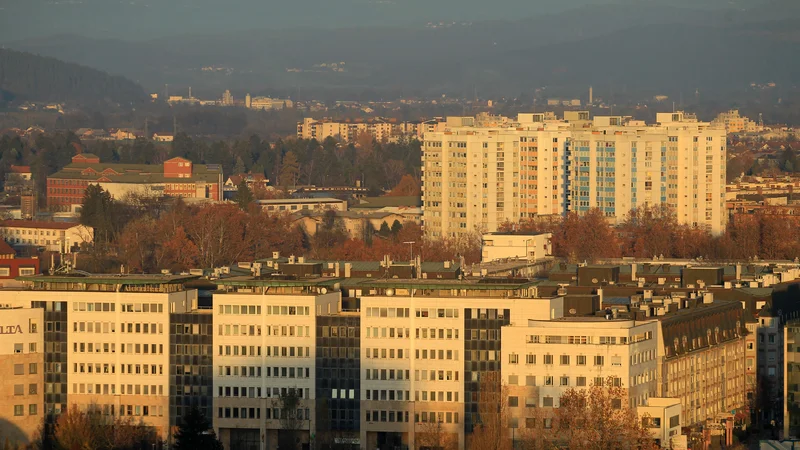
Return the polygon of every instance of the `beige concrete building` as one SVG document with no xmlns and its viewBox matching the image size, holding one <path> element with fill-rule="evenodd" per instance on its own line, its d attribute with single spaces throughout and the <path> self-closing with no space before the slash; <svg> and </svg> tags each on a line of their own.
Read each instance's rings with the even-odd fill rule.
<svg viewBox="0 0 800 450">
<path fill-rule="evenodd" d="M 448 118 L 444 131 L 425 133 L 422 158 L 424 215 L 425 232 L 434 237 L 455 237 L 466 233 L 496 231 L 503 222 L 542 215 L 563 214 L 572 210 L 580 214 L 598 207 L 614 224 L 624 220 L 631 209 L 646 205 L 667 204 L 674 210 L 680 223 L 706 227 L 716 235 L 723 231 L 727 221 L 724 202 L 726 144 L 724 128 L 700 122 L 685 113 L 658 113 L 656 125 L 649 126 L 625 117 L 596 117 L 590 121 L 586 112 L 571 112 L 565 120 L 555 120 L 551 114 L 520 114 L 516 121 L 495 127 L 480 127 L 470 118 Z"/>
<path fill-rule="evenodd" d="M 334 198 L 317 198 L 297 199 L 292 198 L 288 199 L 258 200 L 255 202 L 263 211 L 280 213 L 281 212 L 286 212 L 290 213 L 307 210 L 312 211 L 323 211 L 328 209 L 338 211 L 347 211 L 347 201 Z"/>
<path fill-rule="evenodd" d="M 740 115 L 739 110 L 733 109 L 719 114 L 712 122 L 712 124 L 723 126 L 726 130 L 727 133 L 755 133 L 763 130 L 764 128 L 752 120 L 746 117 Z"/>
<path fill-rule="evenodd" d="M 352 121 L 341 122 L 326 118 L 322 119 L 304 118 L 302 122 L 297 123 L 297 137 L 303 139 L 315 139 L 320 142 L 330 137 L 342 142 L 354 142 L 358 136 L 365 133 L 378 141 L 393 141 L 403 136 L 413 138 L 421 138 L 424 133 L 438 130 L 442 123 L 439 119 L 417 122 L 398 122 L 381 118 L 377 118 L 366 121 Z"/>
<path fill-rule="evenodd" d="M 4 302 L 15 308 L 30 308 L 36 314 L 49 316 L 45 332 L 60 331 L 65 340 L 44 341 L 44 353 L 49 355 L 43 371 L 47 376 L 44 391 L 46 412 L 58 414 L 75 404 L 83 411 L 94 408 L 103 414 L 134 418 L 154 427 L 165 440 L 169 434 L 170 356 L 170 314 L 186 312 L 197 308 L 197 290 L 185 290 L 182 284 L 193 277 L 165 275 L 85 276 L 20 276 L 28 289 L 3 291 Z"/>
<path fill-rule="evenodd" d="M 659 312 L 659 308 L 652 312 L 659 316 L 659 336 L 662 341 L 659 346 L 658 397 L 680 398 L 682 410 L 682 424 L 687 425 L 700 423 L 710 419 L 714 421 L 741 410 L 746 407 L 745 344 L 743 310 L 738 302 L 715 302 L 709 293 L 702 298 L 703 303 L 694 314 L 678 311 L 672 315 L 666 313 L 671 307 L 667 305 L 661 307 L 665 312 Z"/>
<path fill-rule="evenodd" d="M 552 256 L 552 242 L 551 244 L 552 233 L 528 234 L 520 234 L 504 233 L 497 232 L 482 235 L 482 255 L 481 262 L 485 263 L 495 261 L 509 259 L 520 259 L 532 261 L 544 259 Z"/>
<path fill-rule="evenodd" d="M 459 448 L 465 447 L 465 431 L 475 423 L 477 411 L 476 394 L 480 372 L 499 370 L 503 362 L 500 349 L 500 328 L 511 321 L 531 319 L 546 320 L 563 316 L 563 298 L 539 298 L 534 285 L 518 284 L 482 286 L 475 283 L 415 280 L 398 280 L 372 283 L 362 288 L 354 287 L 348 293 L 361 298 L 361 363 L 362 367 L 361 400 L 362 419 L 360 434 L 361 445 L 370 448 L 386 445 L 405 445 L 415 449 L 416 434 L 424 431 L 427 423 L 442 422 L 443 432 L 458 440 Z"/>
<path fill-rule="evenodd" d="M 0 223 L 0 234 L 11 246 L 30 246 L 43 247 L 47 250 L 63 253 L 70 253 L 73 246 L 79 246 L 93 241 L 93 229 L 78 223 L 19 220 L 5 220 Z M 32 273 L 23 273 L 20 275 L 32 275 Z"/>
<path fill-rule="evenodd" d="M 3 318 L 0 327 L 0 376 L 3 380 L 0 390 L 0 435 L 14 445 L 26 445 L 33 439 L 46 413 L 44 406 L 44 354 L 44 323 L 43 310 L 17 306 L 15 302 L 10 302 L 4 292 L 0 301 L 0 314 Z"/>
<path fill-rule="evenodd" d="M 423 203 L 424 207 L 423 218 L 426 233 L 434 237 L 455 237 L 474 232 L 495 232 L 503 222 L 539 215 L 561 214 L 566 208 L 565 160 L 569 131 L 566 123 L 544 121 L 544 114 L 520 114 L 517 126 L 477 128 L 471 118 L 448 118 L 445 130 L 425 134 L 422 161 Z"/>
<path fill-rule="evenodd" d="M 316 316 L 339 313 L 341 292 L 335 289 L 324 287 L 323 280 L 312 281 L 266 280 L 250 277 L 239 277 L 217 281 L 223 292 L 214 296 L 214 380 L 213 384 L 214 426 L 226 449 L 240 445 L 250 448 L 268 449 L 286 446 L 286 436 L 280 436 L 288 413 L 281 400 L 291 389 L 299 398 L 299 402 L 291 413 L 299 426 L 296 430 L 301 441 L 307 444 L 315 427 L 315 400 Z M 354 391 L 343 393 L 354 399 Z"/>
</svg>

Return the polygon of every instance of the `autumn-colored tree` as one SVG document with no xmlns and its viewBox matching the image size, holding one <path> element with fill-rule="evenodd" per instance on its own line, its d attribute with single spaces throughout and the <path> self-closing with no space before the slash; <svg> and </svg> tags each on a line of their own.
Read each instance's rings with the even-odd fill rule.
<svg viewBox="0 0 800 450">
<path fill-rule="evenodd" d="M 511 450 L 512 442 L 509 430 L 508 388 L 503 384 L 500 372 L 482 372 L 480 375 L 478 397 L 478 417 L 469 440 L 469 449 L 474 450 L 492 449 L 501 450 Z"/>
<path fill-rule="evenodd" d="M 90 405 L 88 412 L 84 412 L 78 409 L 77 405 L 72 405 L 69 410 L 59 416 L 56 423 L 54 435 L 57 446 L 63 450 L 132 450 L 140 448 L 148 448 L 158 441 L 155 429 L 135 422 L 131 416 L 124 417 L 104 415 L 96 406 Z"/>
<path fill-rule="evenodd" d="M 118 255 L 125 265 L 128 272 L 146 272 L 150 271 L 154 268 L 155 260 L 155 252 L 157 244 L 156 222 L 147 216 L 127 224 L 120 236 L 118 243 Z"/>
<path fill-rule="evenodd" d="M 422 193 L 418 182 L 412 175 L 406 174 L 401 178 L 399 182 L 387 195 L 390 196 L 418 196 Z"/>
<path fill-rule="evenodd" d="M 641 258 L 670 257 L 672 252 L 674 239 L 678 226 L 674 211 L 665 204 L 650 206 L 644 205 L 630 211 L 625 221 L 620 228 L 627 237 L 626 247 L 623 253 L 627 256 L 633 256 Z"/>
<path fill-rule="evenodd" d="M 587 389 L 569 389 L 561 396 L 559 407 L 554 410 L 559 440 L 571 448 L 577 448 L 599 450 L 637 449 L 648 448 L 654 442 L 648 429 L 644 427 L 634 408 L 629 407 L 626 390 L 610 376 L 603 384 L 594 384 Z"/>
<path fill-rule="evenodd" d="M 458 450 L 458 434 L 447 432 L 444 428 L 443 423 L 439 420 L 429 420 L 416 425 L 416 429 L 414 437 L 415 448 L 419 450 Z"/>
<path fill-rule="evenodd" d="M 198 262 L 201 267 L 214 267 L 249 258 L 250 243 L 246 239 L 247 235 L 246 222 L 247 214 L 235 205 L 229 204 L 203 206 L 194 214 L 190 218 L 186 224 L 186 235 L 196 245 L 198 252 Z"/>
<path fill-rule="evenodd" d="M 373 136 L 368 132 L 364 131 L 357 134 L 355 138 L 355 144 L 357 159 L 359 161 L 363 161 L 373 156 L 375 148 L 375 144 Z"/>
</svg>

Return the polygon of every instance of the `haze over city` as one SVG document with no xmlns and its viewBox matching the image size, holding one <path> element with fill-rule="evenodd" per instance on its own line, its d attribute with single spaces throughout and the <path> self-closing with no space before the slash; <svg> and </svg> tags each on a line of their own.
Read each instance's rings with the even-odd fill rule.
<svg viewBox="0 0 800 450">
<path fill-rule="evenodd" d="M 0 379 L 0 443 L 4 450 L 343 450 L 792 449 L 800 434 L 800 146 L 800 3 L 795 0 L 333 0 L 0 0 Z"/>
</svg>

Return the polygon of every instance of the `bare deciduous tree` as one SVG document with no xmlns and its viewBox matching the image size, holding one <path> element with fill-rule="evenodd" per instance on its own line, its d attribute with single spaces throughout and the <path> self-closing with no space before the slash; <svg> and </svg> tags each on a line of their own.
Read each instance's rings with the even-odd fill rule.
<svg viewBox="0 0 800 450">
<path fill-rule="evenodd" d="M 470 439 L 470 449 L 476 450 L 485 449 L 510 450 L 512 445 L 508 429 L 509 412 L 507 402 L 508 388 L 502 384 L 500 372 L 485 372 L 480 375 L 478 398 L 478 418 Z"/>
</svg>

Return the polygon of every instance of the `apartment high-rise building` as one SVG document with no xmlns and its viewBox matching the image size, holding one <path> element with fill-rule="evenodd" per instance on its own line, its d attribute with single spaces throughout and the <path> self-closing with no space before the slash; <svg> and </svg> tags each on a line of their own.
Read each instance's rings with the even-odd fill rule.
<svg viewBox="0 0 800 450">
<path fill-rule="evenodd" d="M 726 148 L 725 129 L 698 120 L 683 112 L 658 114 L 656 125 L 650 125 L 624 117 L 596 117 L 591 121 L 587 112 L 567 112 L 563 121 L 550 114 L 520 114 L 515 122 L 509 122 L 490 127 L 477 126 L 472 118 L 448 118 L 443 131 L 425 133 L 422 159 L 425 232 L 434 237 L 457 237 L 466 233 L 496 231 L 503 222 L 544 215 L 562 215 L 572 211 L 580 214 L 597 207 L 614 223 L 623 222 L 631 210 L 641 206 L 666 204 L 674 211 L 680 223 L 703 227 L 718 235 L 726 225 L 724 202 Z"/>
<path fill-rule="evenodd" d="M 472 231 L 496 231 L 503 222 L 541 215 L 563 214 L 567 206 L 566 154 L 570 132 L 568 124 L 546 119 L 545 114 L 521 114 L 516 126 L 475 127 L 473 119 L 468 117 L 449 117 L 445 131 L 425 132 L 422 159 L 423 203 L 424 207 L 423 218 L 427 233 L 435 237 L 457 237 Z"/>
</svg>

